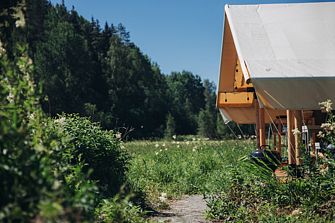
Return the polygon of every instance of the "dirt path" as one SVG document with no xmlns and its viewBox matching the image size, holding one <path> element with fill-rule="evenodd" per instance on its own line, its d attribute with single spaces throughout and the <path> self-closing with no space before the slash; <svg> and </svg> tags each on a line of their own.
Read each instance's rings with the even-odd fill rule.
<svg viewBox="0 0 335 223">
<path fill-rule="evenodd" d="M 201 195 L 194 195 L 190 196 L 186 196 L 181 199 L 171 203 L 170 206 L 170 210 L 163 211 L 157 216 L 152 219 L 159 222 L 170 223 L 205 223 L 209 222 L 204 219 L 204 214 L 206 207 L 206 203 Z"/>
</svg>

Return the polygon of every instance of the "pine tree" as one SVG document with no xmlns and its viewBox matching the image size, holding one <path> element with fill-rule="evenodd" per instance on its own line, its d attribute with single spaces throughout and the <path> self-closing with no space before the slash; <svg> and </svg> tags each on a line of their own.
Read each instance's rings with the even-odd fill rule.
<svg viewBox="0 0 335 223">
<path fill-rule="evenodd" d="M 166 126 L 165 133 L 164 135 L 166 139 L 172 139 L 172 138 L 175 134 L 175 122 L 174 118 L 171 114 L 170 112 L 167 116 L 166 122 Z"/>
<path fill-rule="evenodd" d="M 220 114 L 217 115 L 216 125 L 217 137 L 221 139 L 229 137 L 230 133 L 229 129 L 228 128 L 224 122 Z"/>
<path fill-rule="evenodd" d="M 216 137 L 216 120 L 217 112 L 215 108 L 215 103 L 214 84 L 210 82 L 206 79 L 204 82 L 204 89 L 205 87 L 204 94 L 206 103 L 205 108 L 201 110 L 198 116 L 198 134 L 203 137 L 214 138 Z"/>
</svg>

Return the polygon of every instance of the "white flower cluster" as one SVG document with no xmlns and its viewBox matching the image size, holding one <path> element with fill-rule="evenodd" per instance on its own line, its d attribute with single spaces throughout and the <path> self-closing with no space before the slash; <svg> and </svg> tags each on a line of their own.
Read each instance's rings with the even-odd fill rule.
<svg viewBox="0 0 335 223">
<path fill-rule="evenodd" d="M 324 138 L 326 135 L 335 134 L 335 123 L 333 122 L 329 122 L 325 123 L 322 123 L 321 125 L 321 129 L 324 131 L 319 131 L 318 135 L 316 135 L 320 138 Z"/>
<path fill-rule="evenodd" d="M 301 136 L 299 135 L 301 135 L 301 131 L 297 128 L 296 128 L 292 130 L 293 135 Z"/>
<path fill-rule="evenodd" d="M 4 48 L 2 43 L 0 40 L 0 57 L 2 57 L 6 52 L 5 48 Z"/>
<path fill-rule="evenodd" d="M 332 103 L 330 99 L 329 99 L 325 101 L 318 104 L 321 106 L 321 110 L 322 109 L 329 113 L 330 112 L 332 111 Z"/>
<path fill-rule="evenodd" d="M 59 118 L 55 120 L 54 119 L 54 123 L 58 124 L 62 126 L 64 125 L 66 120 L 65 117 L 60 117 L 62 118 Z"/>
<path fill-rule="evenodd" d="M 161 193 L 160 198 L 159 196 L 159 200 L 162 202 L 165 202 L 167 199 L 167 193 L 163 193 L 165 192 Z"/>
</svg>

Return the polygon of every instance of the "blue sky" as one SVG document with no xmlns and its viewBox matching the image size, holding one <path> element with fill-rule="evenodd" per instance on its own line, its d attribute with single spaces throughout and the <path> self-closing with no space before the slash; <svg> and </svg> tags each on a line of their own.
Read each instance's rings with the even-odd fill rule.
<svg viewBox="0 0 335 223">
<path fill-rule="evenodd" d="M 131 41 L 140 47 L 143 53 L 148 55 L 153 61 L 158 63 L 163 73 L 168 74 L 172 71 L 178 71 L 187 70 L 192 72 L 217 83 L 219 68 L 224 11 L 224 4 L 252 4 L 287 2 L 316 2 L 314 1 L 284 0 L 260 1 L 232 0 L 233 1 L 219 0 L 94 0 L 65 0 L 65 4 L 70 9 L 73 5 L 80 15 L 88 19 L 93 17 L 99 20 L 102 25 L 107 21 L 114 24 L 122 23 L 130 33 Z M 52 3 L 60 3 L 62 0 L 51 0 Z"/>
</svg>

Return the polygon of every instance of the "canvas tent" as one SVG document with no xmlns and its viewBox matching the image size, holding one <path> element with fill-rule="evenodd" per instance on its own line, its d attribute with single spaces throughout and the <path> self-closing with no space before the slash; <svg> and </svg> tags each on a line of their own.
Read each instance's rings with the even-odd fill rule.
<svg viewBox="0 0 335 223">
<path fill-rule="evenodd" d="M 270 123 L 283 116 L 301 119 L 312 111 L 320 109 L 319 103 L 328 99 L 335 101 L 335 2 L 321 3 L 270 4 L 258 5 L 225 5 L 225 19 L 221 60 L 220 75 L 218 89 L 217 105 L 221 112 L 227 120 L 232 120 L 238 123 L 257 123 L 262 128 L 265 123 Z M 287 119 L 288 124 L 295 121 Z"/>
</svg>

